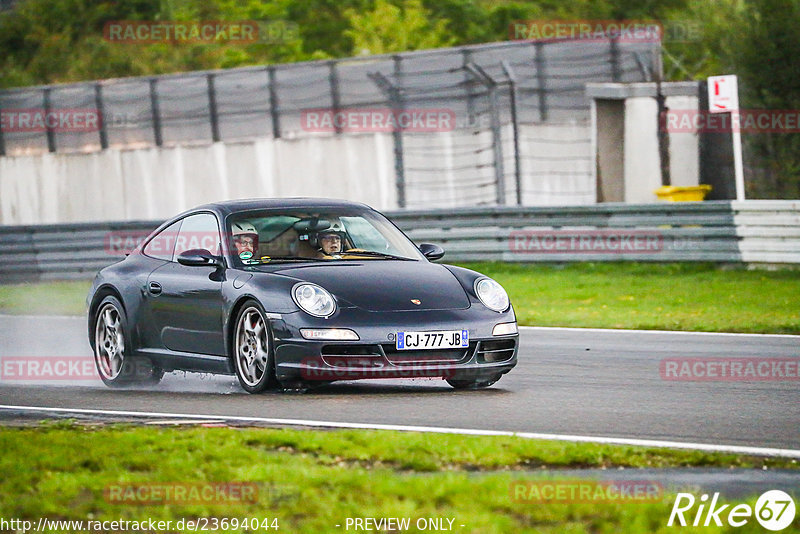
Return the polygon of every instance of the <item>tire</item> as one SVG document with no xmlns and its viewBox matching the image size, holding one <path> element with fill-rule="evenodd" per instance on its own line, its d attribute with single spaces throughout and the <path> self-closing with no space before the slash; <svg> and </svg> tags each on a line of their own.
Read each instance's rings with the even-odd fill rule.
<svg viewBox="0 0 800 534">
<path fill-rule="evenodd" d="M 129 342 L 127 318 L 123 307 L 116 297 L 109 295 L 102 300 L 94 317 L 94 337 L 92 342 L 95 363 L 99 376 L 107 387 L 116 387 L 133 384 L 157 384 L 165 372 L 157 366 L 151 363 L 149 359 L 135 358 L 131 355 L 131 347 Z"/>
<path fill-rule="evenodd" d="M 501 378 L 501 375 L 497 375 L 486 378 L 468 380 L 446 379 L 446 381 L 454 388 L 460 390 L 475 390 L 488 388 L 495 383 Z"/>
<path fill-rule="evenodd" d="M 248 300 L 242 307 L 237 315 L 233 332 L 232 355 L 236 375 L 243 389 L 251 394 L 260 393 L 278 385 L 275 376 L 274 353 L 274 346 L 273 337 L 263 309 L 255 300 Z"/>
</svg>

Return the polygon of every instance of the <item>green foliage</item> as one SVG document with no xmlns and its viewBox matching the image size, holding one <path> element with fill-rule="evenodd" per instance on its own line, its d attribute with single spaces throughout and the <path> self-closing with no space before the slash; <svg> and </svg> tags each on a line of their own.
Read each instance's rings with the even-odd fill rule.
<svg viewBox="0 0 800 534">
<path fill-rule="evenodd" d="M 742 46 L 736 61 L 736 71 L 740 78 L 740 90 L 745 107 L 778 110 L 800 110 L 800 78 L 797 67 L 797 59 L 800 55 L 800 28 L 796 25 L 800 18 L 800 4 L 795 0 L 750 0 L 742 18 Z M 746 140 L 753 156 L 766 163 L 764 180 L 755 182 L 757 186 L 750 196 L 782 198 L 800 198 L 800 137 L 796 134 L 759 134 L 747 136 Z"/>
<path fill-rule="evenodd" d="M 796 58 L 800 56 L 800 3 L 796 0 L 306 0 L 125 0 L 23 0 L 13 9 L 0 14 L 0 88 L 73 81 L 322 59 L 508 40 L 511 22 L 550 19 L 618 19 L 660 21 L 667 30 L 663 58 L 666 80 L 701 80 L 712 74 L 739 73 L 744 107 L 793 110 L 800 106 L 800 79 L 797 75 Z M 294 29 L 277 42 L 242 43 L 126 44 L 104 40 L 102 31 L 106 22 L 119 20 L 250 20 L 291 24 Z M 800 136 L 759 134 L 745 137 L 745 153 L 751 161 L 748 194 L 763 197 L 800 198 Z"/>
<path fill-rule="evenodd" d="M 355 51 L 360 55 L 380 54 L 413 50 L 429 49 L 450 46 L 456 43 L 454 37 L 450 35 L 446 27 L 448 22 L 443 19 L 432 21 L 430 14 L 422 5 L 420 0 L 407 0 L 399 7 L 385 0 L 377 0 L 374 10 L 360 13 L 352 9 L 345 11 L 352 28 L 343 32 L 353 40 Z"/>
<path fill-rule="evenodd" d="M 701 26 L 700 41 L 667 43 L 666 69 L 678 80 L 718 72 L 720 66 L 727 66 L 743 45 L 736 30 L 748 21 L 737 13 L 745 11 L 743 0 L 568 0 L 509 1 L 491 0 L 307 0 L 300 2 L 288 0 L 133 0 L 124 2 L 80 0 L 26 0 L 10 11 L 0 14 L 0 87 L 139 75 L 352 56 L 367 52 L 372 54 L 507 40 L 512 21 L 551 19 L 633 19 L 695 24 Z M 105 23 L 118 20 L 183 21 L 218 20 L 246 20 L 286 22 L 298 30 L 279 42 L 249 44 L 233 43 L 199 44 L 127 44 L 105 41 L 102 34 Z M 711 11 L 731 12 L 730 17 L 708 17 Z M 790 16 L 782 20 L 774 16 L 771 23 L 789 26 Z M 793 0 L 775 0 L 776 4 L 792 4 Z M 746 0 L 750 6 L 766 0 Z M 774 60 L 784 61 L 792 56 L 787 54 Z M 790 37 L 794 28 L 786 27 Z"/>
</svg>

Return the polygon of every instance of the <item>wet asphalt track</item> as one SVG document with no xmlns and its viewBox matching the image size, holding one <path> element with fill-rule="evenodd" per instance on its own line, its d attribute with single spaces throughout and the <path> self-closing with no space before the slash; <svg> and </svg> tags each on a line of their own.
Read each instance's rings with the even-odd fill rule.
<svg viewBox="0 0 800 534">
<path fill-rule="evenodd" d="M 425 379 L 358 382 L 341 382 L 302 396 L 273 393 L 255 396 L 244 394 L 233 377 L 178 373 L 168 374 L 159 386 L 111 391 L 95 380 L 51 380 L 21 381 L 4 373 L 0 378 L 0 404 L 9 405 L 222 415 L 398 425 L 408 425 L 663 440 L 697 443 L 800 449 L 800 380 L 690 382 L 662 380 L 658 363 L 665 358 L 773 357 L 800 357 L 800 337 L 698 334 L 560 329 L 522 329 L 519 366 L 487 391 L 455 391 L 442 381 Z M 71 356 L 90 357 L 83 318 L 54 317 L 48 318 L 0 316 L 0 360 L 16 357 Z"/>
</svg>

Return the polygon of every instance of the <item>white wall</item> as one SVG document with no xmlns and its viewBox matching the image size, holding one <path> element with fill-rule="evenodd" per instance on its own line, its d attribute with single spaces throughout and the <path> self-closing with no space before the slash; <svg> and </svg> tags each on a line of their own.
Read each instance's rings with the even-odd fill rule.
<svg viewBox="0 0 800 534">
<path fill-rule="evenodd" d="M 117 220 L 163 219 L 203 203 L 235 198 L 307 196 L 340 198 L 363 202 L 381 210 L 397 208 L 394 148 L 391 133 L 324 135 L 290 139 L 261 138 L 250 141 L 152 148 L 118 149 L 84 153 L 52 153 L 0 157 L 0 225 Z M 492 149 L 471 153 L 470 142 L 476 147 L 492 146 L 491 132 L 483 131 L 475 135 L 458 132 L 445 132 L 405 137 L 406 190 L 407 206 L 418 208 L 446 207 L 495 203 L 496 196 Z M 524 125 L 520 128 L 523 196 L 524 205 L 577 205 L 594 203 L 596 197 L 591 158 L 590 125 L 586 123 Z M 507 205 L 516 205 L 511 126 L 507 125 L 502 132 Z M 485 176 L 484 188 L 469 181 L 472 166 Z M 413 186 L 422 179 L 430 181 L 422 186 Z M 447 167 L 461 169 L 448 172 Z"/>
<path fill-rule="evenodd" d="M 625 99 L 625 167 L 624 171 L 625 191 L 625 202 L 632 203 L 653 202 L 656 198 L 653 191 L 661 186 L 660 160 L 658 142 L 658 107 L 655 99 L 647 97 L 636 97 Z"/>
<path fill-rule="evenodd" d="M 699 148 L 699 136 L 697 132 L 670 132 L 669 137 L 670 163 L 670 172 L 671 186 L 697 186 L 699 182 L 700 171 Z M 697 96 L 672 96 L 666 98 L 665 106 L 671 110 L 687 111 L 694 112 L 698 110 L 699 100 Z"/>
<path fill-rule="evenodd" d="M 259 139 L 252 142 L 123 150 L 113 149 L 85 154 L 48 153 L 40 155 L 0 157 L 0 223 L 5 225 L 114 220 L 161 219 L 200 204 L 224 199 L 258 197 L 326 196 L 365 202 L 379 209 L 397 208 L 391 138 L 386 133 L 335 137 L 318 137 L 288 140 Z"/>
</svg>

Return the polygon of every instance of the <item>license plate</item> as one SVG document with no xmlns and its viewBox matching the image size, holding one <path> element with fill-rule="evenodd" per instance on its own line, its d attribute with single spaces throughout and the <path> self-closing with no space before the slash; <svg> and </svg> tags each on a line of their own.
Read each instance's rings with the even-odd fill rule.
<svg viewBox="0 0 800 534">
<path fill-rule="evenodd" d="M 415 332 L 398 332 L 396 336 L 396 350 L 402 350 L 438 349 L 457 348 L 467 348 L 469 345 L 469 337 L 468 330 L 455 330 L 451 331 Z"/>
</svg>

